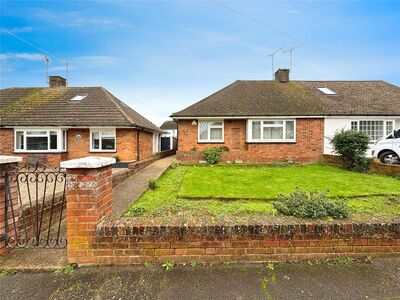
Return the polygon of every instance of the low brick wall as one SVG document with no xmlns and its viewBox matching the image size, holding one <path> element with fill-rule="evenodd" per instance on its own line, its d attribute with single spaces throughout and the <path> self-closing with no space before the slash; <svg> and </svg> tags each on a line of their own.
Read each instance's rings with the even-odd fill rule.
<svg viewBox="0 0 400 300">
<path fill-rule="evenodd" d="M 391 176 L 400 176 L 400 165 L 386 164 L 381 163 L 379 160 L 375 159 L 370 159 L 369 170 L 369 171 L 373 173 Z M 336 155 L 326 155 L 326 154 L 322 156 L 322 161 L 329 164 L 341 167 L 343 166 L 343 163 L 340 157 Z"/>
<path fill-rule="evenodd" d="M 104 220 L 97 226 L 97 233 L 91 245 L 92 251 L 88 252 L 89 256 L 79 257 L 77 263 L 83 264 L 138 264 L 146 262 L 159 262 L 172 261 L 176 263 L 205 262 L 258 262 L 332 258 L 342 256 L 358 258 L 384 256 L 400 256 L 400 223 L 371 223 L 355 224 L 351 223 L 319 224 L 287 224 L 275 225 L 271 224 L 245 225 L 203 225 L 198 226 L 160 225 L 131 225 L 134 220 L 124 219 Z"/>
<path fill-rule="evenodd" d="M 61 214 L 61 218 L 63 221 L 66 217 L 66 212 L 62 210 L 66 208 L 66 200 L 63 204 L 63 192 L 59 192 L 61 193 L 56 194 L 53 202 L 53 197 L 46 197 L 42 211 L 42 201 L 40 198 L 37 210 L 36 209 L 36 204 L 33 200 L 32 207 L 28 204 L 22 206 L 21 211 L 21 216 L 19 224 L 19 231 L 24 234 L 32 235 L 35 232 L 37 225 L 36 226 L 37 218 L 41 219 L 41 232 L 47 231 L 50 223 L 50 217 L 52 220 L 52 226 L 57 225 Z M 37 211 L 38 211 L 39 216 L 37 216 Z"/>
<path fill-rule="evenodd" d="M 370 171 L 374 173 L 382 174 L 392 176 L 400 176 L 400 165 L 386 164 L 381 163 L 380 161 L 375 160 L 371 162 L 370 167 Z"/>
<path fill-rule="evenodd" d="M 286 152 L 282 150 L 280 155 L 274 155 L 266 151 L 258 151 L 255 149 L 251 149 L 257 145 L 251 145 L 249 150 L 245 151 L 237 150 L 232 150 L 222 153 L 221 158 L 221 162 L 230 162 L 241 161 L 245 163 L 264 163 L 283 162 L 292 161 L 302 163 L 309 163 L 313 162 L 318 161 L 320 154 L 308 155 L 304 155 L 295 157 L 288 155 L 282 154 Z M 203 152 L 199 151 L 177 151 L 176 155 L 178 160 L 182 162 L 197 163 L 202 160 L 204 160 L 204 156 Z"/>
<path fill-rule="evenodd" d="M 169 156 L 175 155 L 176 153 L 176 149 L 171 149 L 173 150 L 167 150 L 159 152 L 157 152 L 154 156 L 156 160 L 159 159 Z"/>
<path fill-rule="evenodd" d="M 168 156 L 175 155 L 176 151 L 177 150 L 169 150 L 160 152 L 154 154 L 151 158 L 144 160 L 132 163 L 129 164 L 127 169 L 123 171 L 116 173 L 112 175 L 112 179 L 113 185 L 114 187 L 125 180 L 132 175 L 136 173 L 140 170 L 144 168 L 152 163 L 157 160 Z"/>
</svg>

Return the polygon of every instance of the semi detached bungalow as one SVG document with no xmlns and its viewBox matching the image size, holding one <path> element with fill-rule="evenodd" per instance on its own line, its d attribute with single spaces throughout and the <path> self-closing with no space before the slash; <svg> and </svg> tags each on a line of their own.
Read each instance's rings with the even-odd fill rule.
<svg viewBox="0 0 400 300">
<path fill-rule="evenodd" d="M 8 88 L 0 91 L 0 155 L 17 155 L 31 161 L 39 161 L 50 166 L 58 166 L 60 161 L 88 156 L 100 156 L 117 157 L 120 161 L 129 162 L 147 159 L 159 150 L 161 129 L 122 102 L 102 87 L 66 87 L 66 80 L 59 76 L 49 76 L 49 88 Z"/>
<path fill-rule="evenodd" d="M 316 161 L 323 154 L 331 154 L 333 150 L 330 140 L 337 130 L 350 129 L 364 132 L 370 136 L 371 144 L 400 127 L 400 87 L 381 81 L 289 81 L 289 69 L 280 69 L 275 74 L 275 81 L 237 81 L 217 92 L 179 112 L 175 113 L 171 116 L 178 124 L 178 159 L 184 161 L 202 161 L 202 151 L 212 146 L 225 146 L 230 149 L 221 156 L 224 161 L 267 162 L 292 160 L 302 162 Z"/>
</svg>

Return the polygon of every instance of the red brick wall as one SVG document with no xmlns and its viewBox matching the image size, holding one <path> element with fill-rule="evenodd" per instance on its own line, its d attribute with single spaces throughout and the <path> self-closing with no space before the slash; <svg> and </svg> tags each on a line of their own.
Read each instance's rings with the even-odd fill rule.
<svg viewBox="0 0 400 300">
<path fill-rule="evenodd" d="M 89 129 L 68 129 L 68 159 L 72 159 L 90 156 L 95 156 L 112 157 L 117 155 L 121 161 L 129 161 L 136 160 L 136 129 L 116 129 L 116 135 L 117 141 L 116 148 L 117 152 L 90 152 L 90 133 Z M 76 138 L 77 134 L 81 136 L 79 142 Z"/>
<path fill-rule="evenodd" d="M 110 165 L 105 167 L 96 169 L 67 169 L 67 174 L 68 178 L 67 185 L 67 236 L 68 242 L 67 246 L 68 260 L 69 263 L 86 263 L 91 262 L 91 258 L 94 254 L 93 244 L 96 233 L 97 224 L 104 216 L 111 216 L 112 206 L 112 169 Z"/>
<path fill-rule="evenodd" d="M 58 166 L 61 161 L 89 156 L 99 156 L 112 157 L 117 155 L 121 161 L 132 161 L 137 159 L 137 129 L 116 129 L 117 142 L 116 146 L 117 152 L 90 152 L 89 129 L 68 129 L 67 153 L 14 153 L 14 129 L 0 129 L 0 155 L 14 155 L 22 157 L 25 162 L 28 157 L 38 160 L 50 166 Z M 153 155 L 152 148 L 152 133 L 144 131 L 140 131 L 140 160 L 144 160 L 149 158 Z M 75 138 L 78 134 L 82 137 L 79 141 Z"/>
<path fill-rule="evenodd" d="M 137 264 L 145 262 L 151 262 L 160 263 L 170 261 L 177 263 L 204 262 L 259 262 L 333 258 L 342 256 L 358 258 L 385 256 L 398 256 L 400 252 L 400 227 L 399 223 L 383 224 L 355 224 L 349 223 L 327 224 L 301 224 L 215 225 L 206 225 L 196 224 L 196 226 L 169 225 L 165 222 L 161 225 L 151 224 L 131 225 L 135 223 L 126 218 L 102 222 L 98 227 L 96 236 L 92 245 L 93 249 L 93 256 L 85 259 L 86 264 Z"/>
<path fill-rule="evenodd" d="M 198 136 L 197 125 L 193 126 L 191 120 L 180 120 L 178 123 L 178 149 L 177 156 L 179 160 L 186 161 L 197 161 L 202 158 L 202 152 L 207 148 L 214 146 L 226 146 L 231 150 L 223 155 L 221 160 L 226 161 L 242 160 L 249 162 L 263 162 L 286 161 L 291 157 L 294 161 L 303 162 L 309 162 L 318 160 L 323 153 L 323 143 L 324 119 L 297 119 L 296 124 L 296 143 L 265 143 L 261 144 L 251 143 L 246 143 L 246 120 L 225 120 L 224 125 L 224 143 L 220 144 L 206 144 L 197 142 Z"/>
<path fill-rule="evenodd" d="M 0 129 L 0 155 L 13 155 L 14 149 L 14 130 L 12 129 Z"/>
<path fill-rule="evenodd" d="M 145 131 L 140 131 L 139 141 L 140 143 L 140 160 L 144 160 L 150 158 L 153 154 L 153 133 Z"/>
<path fill-rule="evenodd" d="M 400 176 L 400 165 L 389 164 L 385 164 L 380 162 L 379 159 L 369 159 L 369 172 L 379 174 L 391 176 Z M 322 161 L 329 164 L 341 167 L 343 167 L 343 162 L 341 157 L 337 155 L 332 155 L 326 154 L 322 156 Z"/>
</svg>

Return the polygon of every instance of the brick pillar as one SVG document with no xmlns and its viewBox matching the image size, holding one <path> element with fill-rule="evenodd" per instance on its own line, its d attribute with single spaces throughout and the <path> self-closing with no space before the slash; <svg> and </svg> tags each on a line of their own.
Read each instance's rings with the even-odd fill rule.
<svg viewBox="0 0 400 300">
<path fill-rule="evenodd" d="M 88 157 L 61 162 L 60 167 L 67 169 L 67 189 L 66 193 L 67 207 L 67 250 L 69 263 L 86 264 L 96 264 L 95 250 L 93 246 L 96 234 L 97 224 L 102 218 L 111 216 L 112 210 L 112 169 L 111 165 L 117 161 L 113 158 L 95 157 Z"/>
<path fill-rule="evenodd" d="M 6 243 L 5 236 L 6 230 L 5 217 L 6 213 L 5 208 L 6 190 L 5 181 L 5 177 L 7 170 L 11 170 L 17 167 L 22 158 L 18 157 L 6 156 L 0 156 L 0 255 L 6 254 Z M 8 211 L 9 216 L 8 223 L 8 237 L 15 237 L 15 225 L 18 227 L 19 210 L 18 203 L 18 198 L 17 183 L 12 181 L 9 184 L 9 192 L 8 196 L 12 202 L 14 206 L 14 212 L 16 224 L 13 224 L 11 213 L 10 207 Z"/>
</svg>

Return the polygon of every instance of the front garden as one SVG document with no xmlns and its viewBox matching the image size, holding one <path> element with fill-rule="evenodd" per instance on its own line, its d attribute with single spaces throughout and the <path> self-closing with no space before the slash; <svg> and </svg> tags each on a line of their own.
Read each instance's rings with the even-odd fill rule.
<svg viewBox="0 0 400 300">
<path fill-rule="evenodd" d="M 191 216 L 208 215 L 220 217 L 229 216 L 274 216 L 279 215 L 275 204 L 283 199 L 280 194 L 289 195 L 299 188 L 306 193 L 314 191 L 326 193 L 328 201 L 340 201 L 348 208 L 350 219 L 367 219 L 371 217 L 376 217 L 388 219 L 397 219 L 400 215 L 400 178 L 355 172 L 322 164 L 299 165 L 273 164 L 260 166 L 244 165 L 189 166 L 175 165 L 153 184 L 156 188 L 150 189 L 129 208 L 124 216 L 173 216 L 180 215 Z"/>
</svg>

